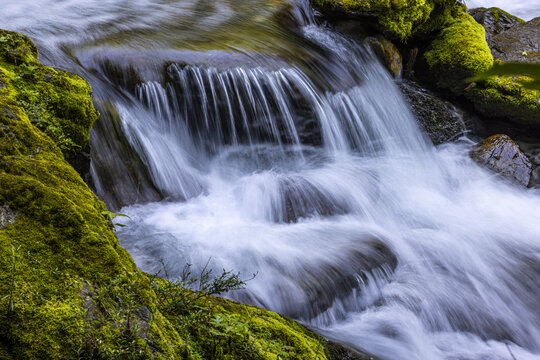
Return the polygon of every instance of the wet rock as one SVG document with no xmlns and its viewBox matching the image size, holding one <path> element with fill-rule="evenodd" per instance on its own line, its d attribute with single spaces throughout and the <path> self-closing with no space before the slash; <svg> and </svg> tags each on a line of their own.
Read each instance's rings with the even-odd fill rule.
<svg viewBox="0 0 540 360">
<path fill-rule="evenodd" d="M 495 7 L 487 8 L 482 7 L 469 10 L 469 14 L 480 24 L 486 29 L 486 39 L 490 48 L 493 48 L 493 37 L 511 28 L 516 25 L 524 22 L 522 19 L 510 14 L 503 10 Z"/>
<path fill-rule="evenodd" d="M 540 63 L 540 17 L 525 23 L 520 23 L 505 31 L 493 37 L 490 45 L 493 57 L 504 62 L 517 62 Z"/>
<path fill-rule="evenodd" d="M 394 77 L 398 77 L 400 75 L 403 65 L 403 58 L 401 54 L 397 48 L 392 42 L 385 38 L 381 36 L 371 37 L 366 38 L 366 42 L 372 49 L 379 58 L 388 69 Z"/>
<path fill-rule="evenodd" d="M 465 112 L 458 108 L 448 101 L 444 100 L 440 98 L 432 92 L 422 88 L 419 84 L 411 81 L 404 81 L 398 85 L 411 106 L 412 111 L 419 123 L 426 132 L 435 145 L 455 140 L 465 134 L 468 129 Z"/>
<path fill-rule="evenodd" d="M 6 228 L 6 226 L 10 224 L 15 222 L 17 215 L 17 213 L 11 210 L 8 206 L 4 205 L 5 206 L 0 206 L 0 230 L 2 230 Z"/>
<path fill-rule="evenodd" d="M 351 348 L 336 342 L 331 341 L 327 341 L 327 346 L 329 354 L 331 360 L 376 360 L 375 357 Z"/>
<path fill-rule="evenodd" d="M 299 176 L 283 177 L 280 182 L 280 189 L 279 193 L 283 196 L 276 212 L 275 221 L 280 222 L 293 223 L 302 218 L 308 218 L 314 216 L 329 216 L 345 214 L 350 211 L 349 204 L 342 199 L 337 199 L 332 196 L 319 189 L 313 184 Z"/>
<path fill-rule="evenodd" d="M 512 180 L 522 185 L 527 186 L 530 182 L 532 166 L 529 160 L 514 141 L 509 136 L 501 134 L 497 134 L 486 139 L 475 147 L 471 152 L 472 159 L 478 163 L 498 173 L 504 177 Z"/>
</svg>

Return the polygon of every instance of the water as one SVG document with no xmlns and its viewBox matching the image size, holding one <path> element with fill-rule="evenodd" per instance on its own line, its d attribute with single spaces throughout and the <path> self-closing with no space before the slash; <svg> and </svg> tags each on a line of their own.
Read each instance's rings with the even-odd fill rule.
<svg viewBox="0 0 540 360">
<path fill-rule="evenodd" d="M 540 199 L 538 191 L 519 188 L 476 166 L 467 155 L 473 143 L 466 139 L 434 148 L 423 135 L 389 75 L 366 49 L 314 23 L 313 15 L 304 2 L 295 7 L 277 1 L 203 1 L 139 1 L 54 2 L 7 1 L 7 27 L 33 34 L 43 50 L 44 60 L 86 75 L 95 87 L 96 103 L 103 115 L 92 134 L 93 153 L 92 173 L 98 194 L 110 204 L 131 217 L 117 235 L 143 271 L 159 272 L 162 259 L 172 276 L 178 276 L 186 263 L 192 263 L 195 272 L 207 264 L 217 271 L 223 268 L 240 272 L 245 279 L 256 273 L 245 290 L 224 295 L 230 298 L 257 305 L 291 316 L 322 334 L 385 359 L 540 359 Z M 57 4 L 56 9 L 34 14 L 34 21 L 21 21 L 32 7 Z"/>
</svg>

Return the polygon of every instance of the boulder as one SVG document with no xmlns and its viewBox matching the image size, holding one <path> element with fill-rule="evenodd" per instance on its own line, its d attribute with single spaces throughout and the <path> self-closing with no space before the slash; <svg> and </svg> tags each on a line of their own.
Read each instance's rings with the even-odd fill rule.
<svg viewBox="0 0 540 360">
<path fill-rule="evenodd" d="M 517 62 L 540 63 L 540 16 L 528 22 L 517 24 L 511 28 L 497 35 L 493 36 L 490 46 L 494 58 L 499 59 L 504 62 Z"/>
<path fill-rule="evenodd" d="M 513 141 L 509 136 L 502 134 L 498 134 L 489 137 L 479 144 L 472 150 L 470 155 L 475 162 L 488 168 L 506 178 L 525 186 L 529 184 L 531 177 L 532 165 L 528 158 L 521 150 L 518 144 Z"/>
<path fill-rule="evenodd" d="M 527 125 L 540 126 L 540 91 L 524 89 L 521 83 L 530 79 L 523 76 L 501 76 L 477 83 L 473 83 L 465 90 L 465 97 L 473 103 L 476 110 L 485 117 L 509 120 L 515 123 Z M 520 22 L 508 29 L 492 36 L 490 43 L 490 51 L 497 62 L 517 62 L 540 63 L 540 17 L 526 23 Z M 491 26 L 488 22 L 486 30 L 488 34 L 491 30 Z"/>
<path fill-rule="evenodd" d="M 377 56 L 383 63 L 394 77 L 398 77 L 402 71 L 403 63 L 403 58 L 401 54 L 397 48 L 392 42 L 385 38 L 381 36 L 371 37 L 366 38 L 366 42 L 371 48 Z"/>
<path fill-rule="evenodd" d="M 525 21 L 513 15 L 512 15 L 501 9 L 495 7 L 489 8 L 481 8 L 469 9 L 469 14 L 480 24 L 483 26 L 486 31 L 486 39 L 490 48 L 493 48 L 493 37 L 511 28 L 516 25 L 524 22 Z"/>
<path fill-rule="evenodd" d="M 437 145 L 455 140 L 465 134 L 468 130 L 466 118 L 466 113 L 449 102 L 439 97 L 434 93 L 421 87 L 420 85 L 409 80 L 398 83 L 401 91 L 411 106 L 412 111 L 420 125 L 426 132 L 434 144 Z"/>
</svg>

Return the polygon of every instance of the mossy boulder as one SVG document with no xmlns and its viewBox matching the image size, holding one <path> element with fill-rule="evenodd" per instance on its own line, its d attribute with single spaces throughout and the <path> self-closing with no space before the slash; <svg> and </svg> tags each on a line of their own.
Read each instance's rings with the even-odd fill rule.
<svg viewBox="0 0 540 360">
<path fill-rule="evenodd" d="M 82 147 L 97 114 L 91 105 L 90 88 L 81 78 L 43 66 L 37 62 L 37 51 L 29 39 L 16 33 L 2 31 L 0 37 L 0 229 L 0 359 L 319 359 L 331 359 L 329 346 L 324 340 L 293 321 L 268 311 L 206 296 L 200 297 L 185 311 L 176 311 L 166 304 L 179 291 L 189 297 L 192 292 L 179 288 L 158 295 L 155 278 L 139 271 L 128 253 L 120 247 L 104 204 L 93 194 L 78 174 L 65 160 L 59 136 L 41 123 L 44 118 L 58 123 L 61 133 Z"/>
<path fill-rule="evenodd" d="M 374 19 L 379 30 L 391 39 L 397 39 L 405 41 L 412 36 L 439 30 L 446 20 L 450 13 L 456 6 L 456 0 L 311 0 L 312 4 L 324 14 L 331 14 L 333 13 L 342 14 L 349 17 L 360 18 L 364 17 Z"/>
<path fill-rule="evenodd" d="M 485 29 L 479 24 L 468 14 L 464 10 L 451 20 L 430 45 L 424 55 L 430 70 L 430 76 L 435 78 L 437 87 L 447 89 L 457 94 L 462 94 L 467 86 L 466 79 L 488 70 L 493 65 L 493 58 L 485 38 Z"/>
<path fill-rule="evenodd" d="M 48 135 L 63 152 L 68 160 L 73 160 L 81 150 L 85 148 L 89 139 L 89 130 L 99 115 L 93 106 L 91 98 L 91 89 L 87 82 L 75 75 L 41 65 L 38 61 L 38 55 L 36 47 L 27 37 L 8 31 L 0 30 L 0 58 L 2 65 L 0 72 L 0 89 L 8 80 L 11 84 L 12 98 L 25 108 L 25 112 L 31 123 Z"/>
<path fill-rule="evenodd" d="M 495 77 L 488 80 L 472 84 L 464 94 L 474 105 L 477 111 L 485 117 L 505 119 L 520 124 L 540 126 L 540 91 L 525 89 L 521 84 L 533 79 L 523 76 L 507 76 Z M 540 63 L 540 17 L 526 23 L 521 22 L 502 32 L 492 38 L 491 51 L 496 63 L 507 62 Z"/>
</svg>

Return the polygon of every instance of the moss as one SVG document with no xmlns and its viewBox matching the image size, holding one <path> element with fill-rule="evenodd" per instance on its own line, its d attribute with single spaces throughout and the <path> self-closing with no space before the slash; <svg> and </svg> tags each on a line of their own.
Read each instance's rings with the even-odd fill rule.
<svg viewBox="0 0 540 360">
<path fill-rule="evenodd" d="M 521 83 L 527 79 L 523 77 L 502 76 L 480 82 L 468 90 L 465 95 L 474 105 L 476 110 L 488 118 L 501 118 L 508 119 L 514 122 L 525 124 L 540 125 L 540 91 L 530 90 L 524 89 Z"/>
<path fill-rule="evenodd" d="M 350 14 L 358 14 L 364 16 L 370 16 L 376 18 L 380 29 L 390 38 L 396 38 L 404 41 L 413 35 L 427 31 L 439 30 L 440 28 L 437 22 L 441 22 L 440 14 L 445 13 L 446 9 L 452 9 L 457 1 L 449 0 L 312 0 L 313 5 L 324 12 L 325 11 L 340 10 Z M 434 22 L 429 19 L 436 19 Z"/>
<path fill-rule="evenodd" d="M 327 359 L 328 352 L 323 340 L 295 322 L 270 312 L 220 299 L 205 297 L 188 313 L 171 311 L 159 305 L 149 276 L 138 271 L 129 254 L 119 246 L 110 221 L 102 214 L 106 209 L 66 161 L 54 138 L 29 115 L 71 120 L 90 116 L 79 123 L 81 131 L 87 133 L 96 113 L 87 107 L 91 105 L 89 86 L 82 80 L 38 64 L 35 48 L 27 38 L 13 33 L 2 32 L 5 41 L 0 40 L 0 70 L 0 207 L 9 209 L 14 218 L 0 228 L 0 359 L 206 359 L 211 354 L 218 359 Z M 43 103 L 38 95 L 31 96 L 27 93 L 51 90 L 50 99 Z M 40 80 L 45 74 L 53 75 L 51 88 Z M 85 110 L 75 107 L 72 101 L 85 103 Z M 76 96 L 69 99 L 61 98 L 73 92 Z"/>
<path fill-rule="evenodd" d="M 501 16 L 519 23 L 525 23 L 526 21 L 501 9 L 496 7 L 492 7 L 488 9 L 486 9 L 490 12 L 494 19 L 496 23 L 500 20 Z M 480 9 L 484 9 L 486 8 L 482 8 Z"/>
<path fill-rule="evenodd" d="M 28 38 L 8 31 L 0 30 L 0 46 L 3 46 L 0 55 L 3 60 L 0 70 L 4 78 L 9 77 L 12 83 L 14 91 L 11 95 L 23 106 L 30 121 L 52 138 L 59 147 L 69 156 L 73 153 L 85 147 L 89 138 L 89 130 L 99 115 L 92 105 L 90 85 L 81 78 L 63 71 L 59 71 L 39 64 L 36 48 Z"/>
<path fill-rule="evenodd" d="M 424 55 L 432 73 L 436 80 L 439 87 L 448 89 L 458 94 L 462 93 L 467 85 L 465 80 L 475 75 L 488 70 L 493 65 L 493 58 L 486 41 L 484 28 L 479 24 L 469 15 L 463 11 L 444 28 L 438 36 L 431 44 L 429 48 Z"/>
</svg>

